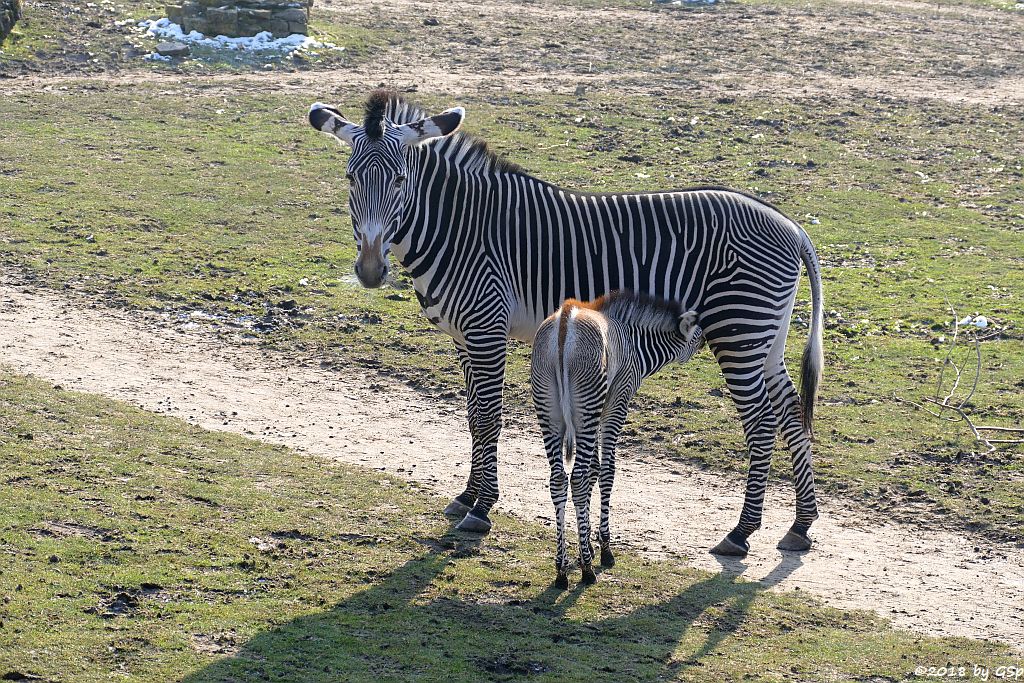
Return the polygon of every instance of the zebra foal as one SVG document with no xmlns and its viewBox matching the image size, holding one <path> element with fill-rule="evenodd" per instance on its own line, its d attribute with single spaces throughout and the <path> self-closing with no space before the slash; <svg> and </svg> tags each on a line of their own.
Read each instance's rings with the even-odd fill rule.
<svg viewBox="0 0 1024 683">
<path fill-rule="evenodd" d="M 542 323 L 535 337 L 531 360 L 531 387 L 550 467 L 550 492 L 557 516 L 556 587 L 568 588 L 568 562 L 564 526 L 565 508 L 570 481 L 577 522 L 583 583 L 596 582 L 592 564 L 594 555 L 590 539 L 590 501 L 594 482 L 600 481 L 601 509 L 598 536 L 601 549 L 601 565 L 609 567 L 615 563 L 610 547 L 610 502 L 615 470 L 615 447 L 627 414 L 628 403 L 644 379 L 672 361 L 687 362 L 703 345 L 703 331 L 697 323 L 697 312 L 683 310 L 681 304 L 619 289 L 588 304 L 570 299 Z M 566 464 L 573 467 L 568 483 L 562 460 L 563 448 Z"/>
</svg>

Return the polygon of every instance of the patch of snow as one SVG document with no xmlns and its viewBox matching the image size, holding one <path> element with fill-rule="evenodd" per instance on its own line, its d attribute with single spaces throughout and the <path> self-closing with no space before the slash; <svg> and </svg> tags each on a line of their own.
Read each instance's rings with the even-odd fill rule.
<svg viewBox="0 0 1024 683">
<path fill-rule="evenodd" d="M 957 326 L 964 326 L 971 325 L 980 329 L 988 328 L 989 322 L 986 316 L 980 315 L 973 316 L 967 315 L 956 323 Z"/>
<path fill-rule="evenodd" d="M 172 58 L 168 56 L 164 56 L 154 52 L 148 54 L 143 57 L 143 59 L 154 61 L 167 62 L 171 62 Z"/>
<path fill-rule="evenodd" d="M 145 36 L 172 40 L 213 49 L 243 51 L 264 52 L 268 51 L 288 54 L 304 50 L 322 48 L 343 51 L 345 47 L 338 47 L 333 44 L 319 42 L 305 35 L 296 33 L 282 38 L 274 38 L 271 32 L 265 31 L 252 36 L 240 37 L 230 37 L 222 35 L 210 37 L 196 31 L 185 33 L 181 26 L 165 17 L 157 20 L 144 20 L 137 25 L 144 30 Z M 152 54 L 146 59 L 152 59 Z"/>
</svg>

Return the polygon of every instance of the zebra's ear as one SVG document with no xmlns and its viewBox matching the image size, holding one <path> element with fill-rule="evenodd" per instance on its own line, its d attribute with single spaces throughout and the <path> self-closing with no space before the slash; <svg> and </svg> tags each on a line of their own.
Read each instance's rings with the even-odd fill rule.
<svg viewBox="0 0 1024 683">
<path fill-rule="evenodd" d="M 461 107 L 455 107 L 435 116 L 426 118 L 407 124 L 398 127 L 402 133 L 404 141 L 407 145 L 417 145 L 435 138 L 447 136 L 458 130 L 465 118 L 465 110 Z"/>
<path fill-rule="evenodd" d="M 309 111 L 308 118 L 310 123 L 315 129 L 334 136 L 351 146 L 354 132 L 358 127 L 350 122 L 336 109 L 318 102 L 312 105 Z"/>
<path fill-rule="evenodd" d="M 694 311 L 689 311 L 680 315 L 677 322 L 679 331 L 682 336 L 688 339 L 692 336 L 697 326 L 698 314 Z"/>
</svg>

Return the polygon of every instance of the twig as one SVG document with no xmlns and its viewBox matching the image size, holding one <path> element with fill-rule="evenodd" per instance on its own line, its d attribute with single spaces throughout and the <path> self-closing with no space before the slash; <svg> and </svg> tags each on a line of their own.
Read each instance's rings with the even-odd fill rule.
<svg viewBox="0 0 1024 683">
<path fill-rule="evenodd" d="M 969 337 L 973 343 L 973 354 L 968 353 L 960 365 L 954 356 L 960 338 L 960 323 L 957 311 L 946 299 L 953 316 L 954 331 L 936 383 L 934 396 L 921 398 L 920 402 L 904 398 L 894 391 L 893 398 L 896 402 L 905 403 L 947 422 L 965 422 L 977 442 L 987 447 L 989 454 L 997 449 L 996 444 L 1024 445 L 1024 439 L 1001 439 L 989 438 L 988 432 L 1016 434 L 1024 434 L 1024 428 L 976 425 L 964 408 L 977 391 L 980 381 L 982 363 L 981 352 L 981 341 L 976 330 L 971 330 Z M 973 357 L 974 363 L 974 378 L 970 389 L 963 399 L 955 400 L 964 373 Z M 946 370 L 951 365 L 955 375 L 950 389 L 942 399 Z M 955 416 L 946 415 L 946 411 L 953 412 Z"/>
</svg>

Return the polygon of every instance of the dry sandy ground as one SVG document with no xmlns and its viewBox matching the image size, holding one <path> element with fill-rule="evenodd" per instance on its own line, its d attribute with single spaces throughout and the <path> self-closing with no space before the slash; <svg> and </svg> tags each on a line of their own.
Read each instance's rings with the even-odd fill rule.
<svg viewBox="0 0 1024 683">
<path fill-rule="evenodd" d="M 71 304 L 50 293 L 7 283 L 0 291 L 0 362 L 19 373 L 32 374 L 70 389 L 101 394 L 210 429 L 235 432 L 423 482 L 446 497 L 459 492 L 468 470 L 469 439 L 459 404 L 431 399 L 385 377 L 356 370 L 339 374 L 301 365 L 250 346 L 230 346 L 196 330 L 170 329 L 145 316 Z M 870 520 L 842 501 L 823 500 L 821 520 L 815 525 L 816 548 L 805 554 L 782 554 L 773 547 L 792 521 L 792 492 L 775 488 L 769 492 L 765 526 L 752 540 L 752 554 L 744 561 L 717 559 L 706 552 L 733 524 L 741 504 L 740 483 L 660 461 L 654 453 L 624 450 L 613 506 L 613 533 L 618 543 L 655 556 L 673 558 L 704 569 L 734 572 L 753 580 L 784 577 L 773 589 L 809 591 L 833 606 L 874 609 L 900 626 L 926 633 L 996 638 L 1024 649 L 1024 551 L 958 535 Z M 507 429 L 501 441 L 500 470 L 502 493 L 499 508 L 525 518 L 551 521 L 552 514 L 546 486 L 547 468 L 538 431 Z M 645 509 L 642 501 L 658 501 L 654 510 Z"/>
<path fill-rule="evenodd" d="M 269 88 L 317 90 L 324 98 L 385 83 L 406 90 L 457 97 L 471 94 L 502 97 L 546 92 L 573 93 L 580 85 L 589 91 L 627 95 L 675 92 L 784 99 L 830 97 L 936 100 L 967 105 L 1010 106 L 1024 105 L 1024 13 L 958 2 L 907 0 L 844 0 L 755 6 L 729 2 L 696 9 L 588 4 L 551 0 L 449 0 L 443 3 L 420 0 L 316 0 L 313 21 L 325 27 L 349 27 L 378 36 L 380 42 L 368 52 L 321 65 L 278 63 L 268 72 L 222 73 L 193 62 L 183 71 L 156 70 L 124 50 L 139 39 L 136 27 L 112 24 L 121 14 L 105 15 L 103 27 L 68 36 L 53 53 L 33 63 L 5 65 L 0 57 L 1 91 L 16 92 L 77 85 L 128 86 L 144 83 L 208 90 L 264 92 Z M 68 1 L 54 0 L 48 3 L 29 2 L 32 12 L 58 12 Z M 106 50 L 117 56 L 105 62 Z"/>
</svg>

